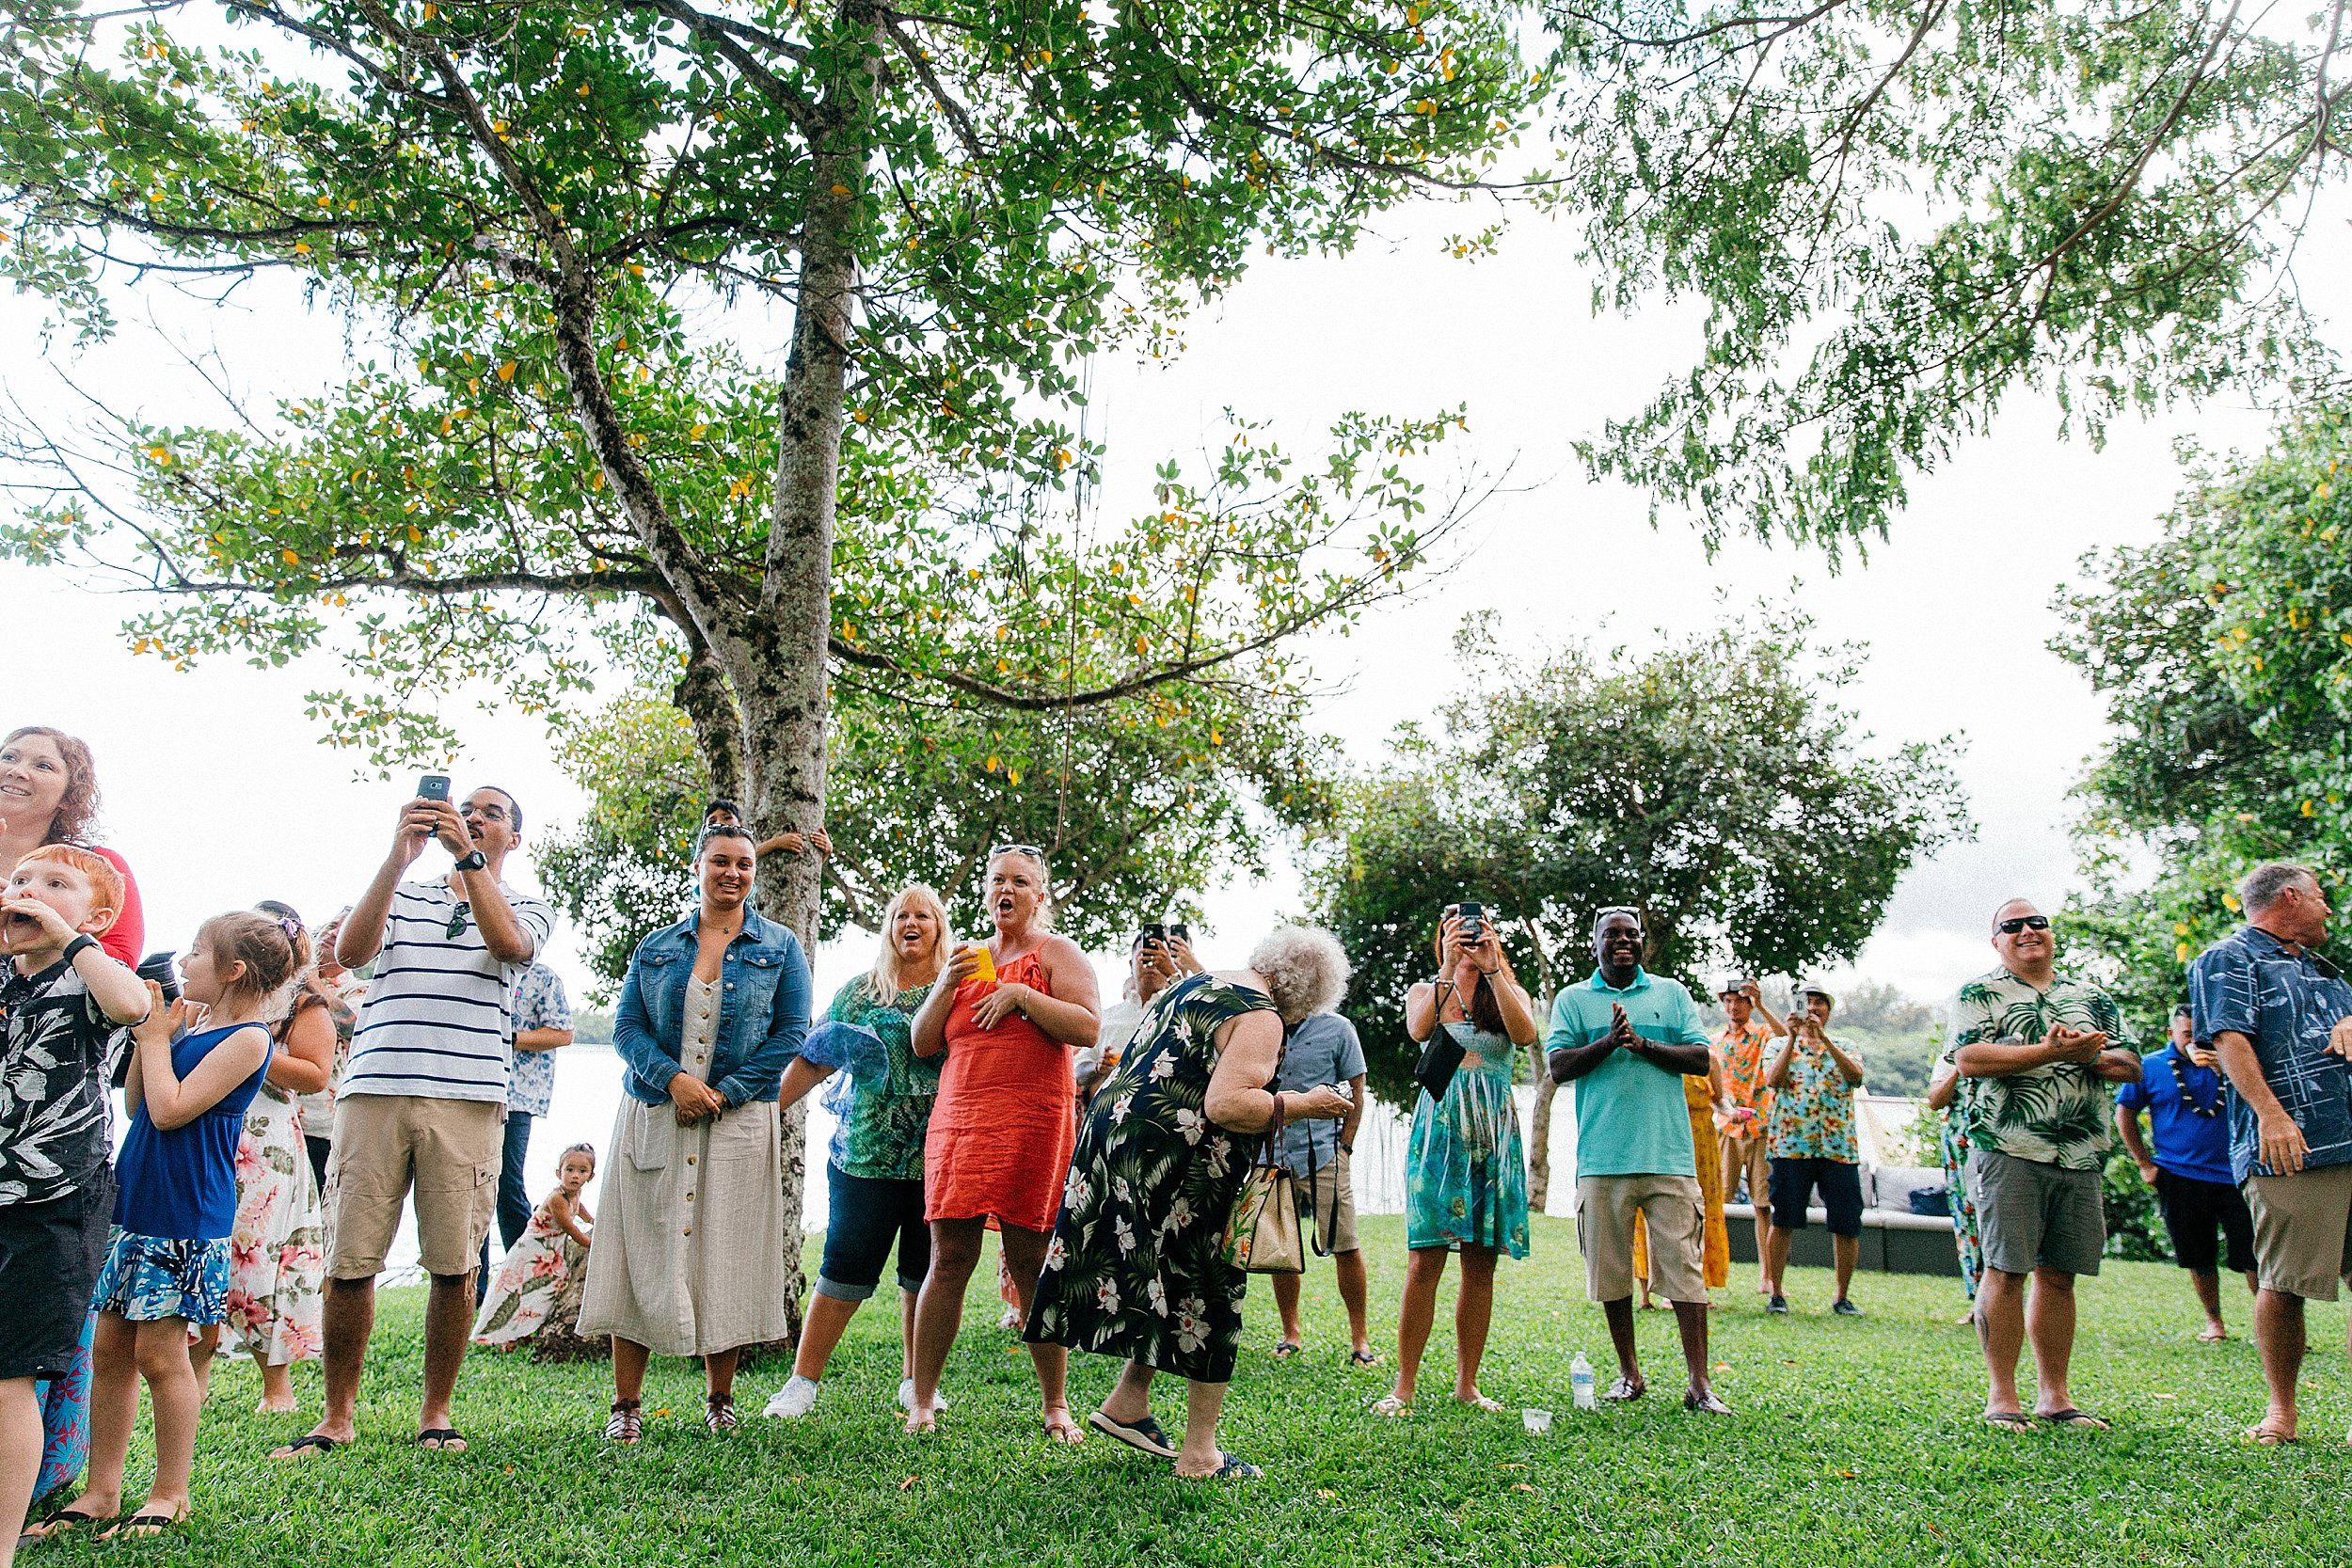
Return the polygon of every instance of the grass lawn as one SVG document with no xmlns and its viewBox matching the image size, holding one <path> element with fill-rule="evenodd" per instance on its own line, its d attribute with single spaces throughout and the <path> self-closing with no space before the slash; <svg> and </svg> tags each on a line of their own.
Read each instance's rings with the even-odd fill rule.
<svg viewBox="0 0 2352 1568">
<path fill-rule="evenodd" d="M 1364 1413 L 1390 1372 L 1346 1370 L 1343 1319 L 1327 1263 L 1309 1277 L 1307 1354 L 1274 1363 L 1271 1290 L 1253 1282 L 1247 1354 L 1227 1404 L 1226 1446 L 1267 1468 L 1257 1484 L 1198 1485 L 1097 1434 L 1077 1451 L 1057 1449 L 1038 1431 L 1028 1362 L 994 1326 L 993 1268 L 983 1268 L 945 1388 L 952 1406 L 936 1436 L 904 1438 L 889 1405 L 899 1373 L 895 1314 L 868 1307 L 838 1354 L 814 1418 L 795 1424 L 760 1420 L 758 1407 L 788 1370 L 780 1362 L 745 1370 L 743 1431 L 716 1440 L 702 1429 L 699 1369 L 659 1361 L 646 1391 L 647 1437 L 635 1451 L 602 1445 L 607 1367 L 548 1368 L 485 1353 L 469 1358 L 456 1414 L 476 1446 L 460 1457 L 409 1448 L 419 1369 L 421 1291 L 387 1291 L 354 1448 L 299 1465 L 270 1464 L 263 1450 L 306 1429 L 318 1405 L 316 1367 L 297 1368 L 302 1417 L 259 1418 L 250 1363 L 224 1361 L 199 1444 L 196 1521 L 174 1540 L 107 1547 L 81 1539 L 28 1550 L 28 1564 L 150 1558 L 231 1565 L 799 1562 L 888 1564 L 1351 1563 L 1867 1565 L 1911 1563 L 2343 1563 L 2352 1559 L 2344 1309 L 2315 1309 L 2303 1445 L 2258 1451 L 2234 1439 L 2260 1410 L 2260 1371 L 2249 1341 L 2200 1346 L 2187 1282 L 2170 1266 L 2119 1264 L 2085 1286 L 2074 1391 L 2116 1430 L 2006 1435 L 1979 1427 L 1979 1366 L 1955 1281 L 1862 1276 L 1858 1322 L 1830 1318 L 1825 1273 L 1792 1275 L 1793 1318 L 1768 1319 L 1740 1271 L 1714 1320 L 1718 1386 L 1738 1413 L 1726 1422 L 1684 1415 L 1670 1315 L 1645 1315 L 1641 1343 L 1656 1392 L 1631 1408 L 1572 1411 L 1566 1363 L 1581 1347 L 1607 1380 L 1612 1367 L 1600 1311 L 1585 1302 L 1569 1225 L 1538 1217 L 1531 1259 L 1502 1266 L 1483 1386 L 1515 1414 L 1491 1418 L 1451 1402 L 1451 1319 L 1440 1317 L 1418 1409 L 1395 1423 Z M 1405 1263 L 1399 1217 L 1366 1217 L 1376 1343 L 1390 1339 Z M 1111 1362 L 1073 1356 L 1073 1402 L 1083 1414 L 1109 1385 Z M 1557 1413 L 1549 1434 L 1528 1435 L 1515 1412 L 1530 1404 Z M 1172 1429 L 1182 1418 L 1181 1385 L 1165 1384 L 1157 1411 Z M 143 1437 L 131 1460 L 134 1502 L 149 1470 Z M 2232 1297 L 2233 1329 L 2246 1327 L 2248 1303 Z"/>
</svg>

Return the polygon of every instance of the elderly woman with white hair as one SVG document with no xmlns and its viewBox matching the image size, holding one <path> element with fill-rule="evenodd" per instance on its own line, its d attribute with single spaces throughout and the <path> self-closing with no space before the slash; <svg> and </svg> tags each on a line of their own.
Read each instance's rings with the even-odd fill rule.
<svg viewBox="0 0 2352 1568">
<path fill-rule="evenodd" d="M 1343 1117 L 1350 1101 L 1330 1085 L 1295 1095 L 1273 1091 L 1286 1025 L 1335 1006 L 1343 995 L 1350 966 L 1335 937 L 1318 928 L 1280 927 L 1258 944 L 1245 972 L 1191 974 L 1155 997 L 1116 1072 L 1095 1096 L 1082 1129 L 1024 1338 L 1127 1359 L 1122 1374 L 1089 1424 L 1120 1441 L 1176 1464 L 1179 1476 L 1248 1480 L 1262 1472 L 1218 1448 L 1216 1422 L 1243 1335 L 1239 1309 L 1248 1276 L 1223 1259 L 1222 1237 L 1259 1137 L 1292 1121 Z M 1158 1370 L 1189 1382 L 1187 1417 L 1180 1450 L 1150 1415 L 1149 1387 Z"/>
</svg>

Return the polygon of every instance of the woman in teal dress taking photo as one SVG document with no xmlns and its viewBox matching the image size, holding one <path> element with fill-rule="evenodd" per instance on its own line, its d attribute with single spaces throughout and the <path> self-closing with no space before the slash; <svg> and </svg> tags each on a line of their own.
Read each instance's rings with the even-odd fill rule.
<svg viewBox="0 0 2352 1568">
<path fill-rule="evenodd" d="M 1459 1250 L 1463 1267 L 1456 1310 L 1455 1400 L 1495 1413 L 1504 1406 L 1481 1393 L 1476 1379 L 1491 1319 L 1496 1260 L 1506 1250 L 1514 1259 L 1527 1256 L 1529 1209 L 1525 1161 L 1513 1091 L 1518 1049 L 1534 1044 L 1540 1033 L 1528 994 L 1516 979 L 1489 918 L 1469 932 L 1455 909 L 1446 908 L 1436 941 L 1439 976 L 1412 986 L 1406 1002 L 1406 1031 L 1417 1044 L 1444 1030 L 1464 1051 L 1441 1101 L 1422 1089 L 1416 1106 L 1406 1157 L 1407 1275 L 1399 1322 L 1398 1369 L 1394 1387 L 1372 1407 L 1377 1414 L 1398 1416 L 1410 1406 L 1450 1251 Z"/>
</svg>

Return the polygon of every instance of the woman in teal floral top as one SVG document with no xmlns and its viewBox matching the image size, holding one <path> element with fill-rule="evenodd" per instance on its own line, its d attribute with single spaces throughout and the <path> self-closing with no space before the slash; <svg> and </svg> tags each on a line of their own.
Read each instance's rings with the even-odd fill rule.
<svg viewBox="0 0 2352 1568">
<path fill-rule="evenodd" d="M 1158 1458 L 1173 1458 L 1180 1477 L 1248 1480 L 1262 1472 L 1216 1446 L 1217 1418 L 1236 1361 L 1247 1275 L 1225 1260 L 1224 1232 L 1262 1137 L 1288 1121 L 1341 1117 L 1350 1102 L 1327 1084 L 1299 1094 L 1271 1092 L 1282 1052 L 1283 1025 L 1337 1005 L 1344 993 L 1348 961 L 1330 933 L 1295 926 L 1276 930 L 1252 952 L 1247 973 L 1190 975 L 1154 998 L 1117 1069 L 1089 1103 L 1025 1331 L 1025 1340 L 1119 1356 L 1126 1362 L 1117 1385 L 1088 1422 L 1096 1430 Z M 1182 1449 L 1171 1443 L 1151 1414 L 1148 1390 L 1158 1370 L 1184 1377 L 1190 1386 Z"/>
<path fill-rule="evenodd" d="M 825 1101 L 839 1121 L 827 1165 L 830 1216 L 824 1251 L 791 1376 L 767 1404 L 768 1417 L 800 1418 L 812 1409 L 830 1354 L 860 1305 L 875 1292 L 895 1240 L 902 1325 L 901 1406 L 912 1400 L 913 1318 L 916 1297 L 930 1263 L 930 1232 L 924 1219 L 924 1148 L 942 1063 L 914 1053 L 909 1023 L 939 974 L 948 946 L 946 911 L 936 894 L 919 883 L 900 892 L 884 911 L 884 945 L 872 971 L 845 984 L 784 1080 L 779 1099 L 787 1107 L 836 1070 Z"/>
</svg>

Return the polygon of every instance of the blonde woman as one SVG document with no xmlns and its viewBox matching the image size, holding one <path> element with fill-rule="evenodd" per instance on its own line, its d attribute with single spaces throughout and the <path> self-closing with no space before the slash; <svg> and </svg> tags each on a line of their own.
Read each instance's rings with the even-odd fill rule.
<svg viewBox="0 0 2352 1568">
<path fill-rule="evenodd" d="M 845 984 L 785 1077 L 780 1102 L 787 1107 L 838 1070 L 826 1100 L 839 1119 L 827 1164 L 830 1212 L 823 1256 L 790 1378 L 767 1402 L 769 1418 L 803 1418 L 814 1406 L 830 1355 L 860 1306 L 876 1292 L 895 1242 L 902 1338 L 901 1405 L 912 1409 L 914 1308 L 932 1254 L 925 1212 L 925 1141 L 940 1078 L 940 1061 L 914 1054 L 911 1024 L 938 976 L 948 943 L 946 911 L 932 889 L 916 883 L 896 895 L 883 913 L 882 948 L 871 970 Z"/>
<path fill-rule="evenodd" d="M 913 1047 L 922 1056 L 946 1058 L 926 1142 L 927 1218 L 932 1228 L 932 1259 L 918 1304 L 909 1431 L 926 1431 L 935 1423 L 937 1383 L 959 1330 L 966 1284 L 979 1260 L 987 1220 L 997 1220 L 1005 1257 L 1025 1317 L 1059 1207 L 1075 1136 L 1073 1049 L 1091 1046 L 1100 1035 L 1100 1006 L 1093 967 L 1074 942 L 1049 929 L 1049 874 L 1042 851 L 1032 846 L 1002 845 L 992 850 L 985 873 L 986 906 L 995 929 L 988 945 L 958 948 L 912 1022 Z M 1046 1433 L 1058 1441 L 1076 1444 L 1084 1435 L 1066 1403 L 1067 1350 L 1057 1344 L 1032 1344 Z"/>
</svg>

